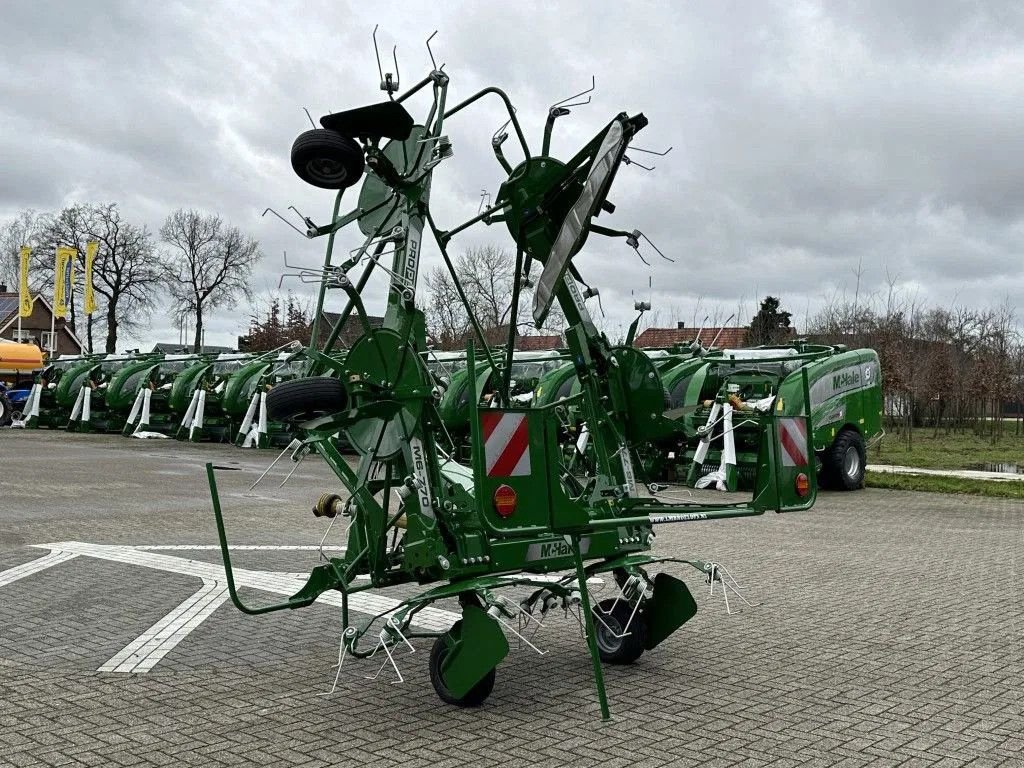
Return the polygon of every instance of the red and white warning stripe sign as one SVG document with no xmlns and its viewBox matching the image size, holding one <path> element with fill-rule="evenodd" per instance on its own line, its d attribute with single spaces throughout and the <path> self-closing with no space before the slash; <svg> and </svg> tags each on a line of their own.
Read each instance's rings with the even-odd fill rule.
<svg viewBox="0 0 1024 768">
<path fill-rule="evenodd" d="M 483 433 L 487 476 L 494 477 L 525 476 L 531 473 L 528 428 L 526 414 L 493 410 L 481 412 L 481 425 Z"/>
<path fill-rule="evenodd" d="M 808 457 L 806 423 L 805 418 L 778 418 L 778 426 L 782 465 L 790 467 L 802 467 L 808 465 Z"/>
</svg>

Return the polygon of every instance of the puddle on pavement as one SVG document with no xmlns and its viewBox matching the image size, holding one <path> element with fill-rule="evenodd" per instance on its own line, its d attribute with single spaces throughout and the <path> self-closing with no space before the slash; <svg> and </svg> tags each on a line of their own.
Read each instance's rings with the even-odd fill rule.
<svg viewBox="0 0 1024 768">
<path fill-rule="evenodd" d="M 980 470 L 999 473 L 1024 475 L 1024 464 L 983 462 L 985 463 L 979 463 L 969 464 L 967 468 L 973 470 Z"/>
</svg>

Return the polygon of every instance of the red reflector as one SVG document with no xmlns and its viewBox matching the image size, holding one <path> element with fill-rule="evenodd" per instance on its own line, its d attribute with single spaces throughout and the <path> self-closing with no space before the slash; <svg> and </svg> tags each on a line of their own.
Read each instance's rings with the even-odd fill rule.
<svg viewBox="0 0 1024 768">
<path fill-rule="evenodd" d="M 799 473 L 795 479 L 795 489 L 798 496 L 802 498 L 808 496 L 810 489 L 809 477 L 803 473 Z"/>
<path fill-rule="evenodd" d="M 512 515 L 515 511 L 517 503 L 517 496 L 514 490 L 510 486 L 502 484 L 494 491 L 493 500 L 495 510 L 500 517 L 507 518 Z"/>
</svg>

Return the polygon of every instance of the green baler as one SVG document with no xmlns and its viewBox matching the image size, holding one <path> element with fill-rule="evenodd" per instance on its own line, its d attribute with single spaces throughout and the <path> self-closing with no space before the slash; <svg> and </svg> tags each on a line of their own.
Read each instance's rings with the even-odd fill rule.
<svg viewBox="0 0 1024 768">
<path fill-rule="evenodd" d="M 685 475 L 690 486 L 721 471 L 720 479 L 728 489 L 750 487 L 756 470 L 758 427 L 766 417 L 763 407 L 770 397 L 772 412 L 778 417 L 803 413 L 806 405 L 801 383 L 804 370 L 808 376 L 813 430 L 812 441 L 822 484 L 847 491 L 862 487 L 867 446 L 882 435 L 882 399 L 880 366 L 876 351 L 868 349 L 849 350 L 841 346 L 799 344 L 718 351 L 678 366 L 663 377 L 684 428 L 685 444 L 660 445 L 661 466 Z M 732 463 L 725 454 L 729 420 L 736 461 Z M 701 437 L 708 443 L 706 451 L 700 452 Z M 724 417 L 725 405 L 731 413 Z"/>
</svg>

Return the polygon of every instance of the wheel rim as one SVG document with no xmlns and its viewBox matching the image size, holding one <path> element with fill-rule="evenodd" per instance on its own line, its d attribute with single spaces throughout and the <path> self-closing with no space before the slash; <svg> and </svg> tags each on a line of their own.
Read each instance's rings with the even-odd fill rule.
<svg viewBox="0 0 1024 768">
<path fill-rule="evenodd" d="M 854 479 L 858 477 L 861 463 L 860 456 L 856 446 L 849 446 L 844 456 L 844 471 L 847 477 Z"/>
<path fill-rule="evenodd" d="M 595 612 L 595 639 L 600 650 L 606 653 L 614 653 L 619 649 L 622 643 L 622 637 L 616 637 L 623 634 L 621 625 L 617 619 L 610 614 Z"/>
<path fill-rule="evenodd" d="M 338 183 L 343 182 L 348 176 L 347 172 L 343 164 L 330 158 L 318 158 L 308 162 L 306 166 L 307 173 L 310 177 L 323 182 Z"/>
</svg>

